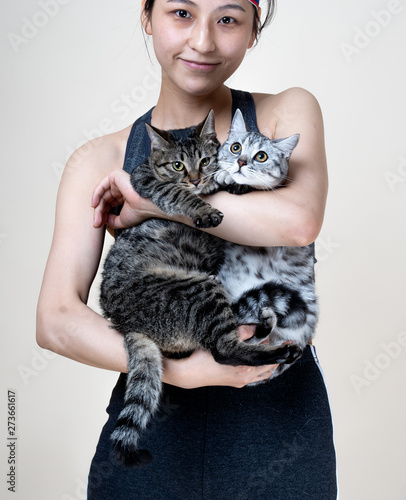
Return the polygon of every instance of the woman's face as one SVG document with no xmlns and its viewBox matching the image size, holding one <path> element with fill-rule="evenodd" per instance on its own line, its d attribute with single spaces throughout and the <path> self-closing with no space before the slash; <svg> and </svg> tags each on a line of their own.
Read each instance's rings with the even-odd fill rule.
<svg viewBox="0 0 406 500">
<path fill-rule="evenodd" d="M 254 12 L 251 3 L 246 0 L 155 0 L 150 19 L 143 18 L 144 28 L 148 34 L 152 35 L 155 54 L 162 68 L 162 83 L 194 95 L 204 95 L 216 89 L 228 79 L 238 67 L 243 59 L 247 49 L 251 47 L 255 39 L 253 31 Z"/>
</svg>

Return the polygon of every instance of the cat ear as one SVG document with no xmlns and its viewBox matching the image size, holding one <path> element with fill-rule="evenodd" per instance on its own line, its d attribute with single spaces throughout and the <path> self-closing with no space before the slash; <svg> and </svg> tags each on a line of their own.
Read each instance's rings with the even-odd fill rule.
<svg viewBox="0 0 406 500">
<path fill-rule="evenodd" d="M 295 134 L 291 136 L 283 139 L 276 139 L 273 141 L 275 146 L 283 152 L 284 156 L 288 159 L 296 146 L 298 144 L 300 136 L 299 134 Z"/>
<path fill-rule="evenodd" d="M 201 127 L 199 134 L 200 137 L 206 136 L 208 137 L 212 136 L 216 137 L 216 134 L 214 120 L 214 111 L 211 109 L 204 121 L 196 127 L 199 131 L 200 127 Z"/>
<path fill-rule="evenodd" d="M 159 131 L 150 125 L 146 123 L 146 128 L 151 141 L 151 149 L 167 149 L 169 145 L 168 141 L 163 137 L 164 133 L 163 131 Z"/>
<path fill-rule="evenodd" d="M 245 133 L 249 132 L 249 130 L 246 125 L 241 111 L 242 110 L 238 109 L 235 112 L 231 125 L 230 132 L 236 134 L 236 135 Z"/>
</svg>

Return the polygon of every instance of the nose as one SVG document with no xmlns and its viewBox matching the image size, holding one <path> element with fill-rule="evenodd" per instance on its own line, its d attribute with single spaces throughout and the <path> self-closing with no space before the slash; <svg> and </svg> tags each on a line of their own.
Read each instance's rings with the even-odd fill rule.
<svg viewBox="0 0 406 500">
<path fill-rule="evenodd" d="M 243 159 L 239 159 L 238 162 L 240 169 L 244 166 L 247 165 L 247 161 Z"/>
<path fill-rule="evenodd" d="M 201 180 L 202 179 L 190 179 L 190 182 L 197 187 Z"/>
<path fill-rule="evenodd" d="M 215 51 L 215 43 L 213 35 L 210 26 L 209 22 L 203 19 L 195 24 L 192 28 L 190 36 L 190 43 L 191 48 L 203 54 L 209 53 Z"/>
</svg>

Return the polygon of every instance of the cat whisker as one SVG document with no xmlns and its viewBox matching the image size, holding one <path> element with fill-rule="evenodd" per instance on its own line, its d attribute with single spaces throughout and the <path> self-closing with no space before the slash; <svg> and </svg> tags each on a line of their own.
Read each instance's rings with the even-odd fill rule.
<svg viewBox="0 0 406 500">
<path fill-rule="evenodd" d="M 275 188 L 266 183 L 266 182 L 263 178 L 263 176 L 259 175 L 255 170 L 251 170 L 250 172 L 250 176 L 253 178 L 257 179 L 259 181 L 260 189 L 264 191 L 277 191 Z"/>
<path fill-rule="evenodd" d="M 292 177 L 286 176 L 284 180 L 284 184 L 280 184 L 282 187 L 282 185 L 285 186 L 288 184 L 296 182 Z"/>
<path fill-rule="evenodd" d="M 202 180 L 211 179 L 209 178 L 215 177 L 213 176 L 217 173 L 216 172 L 213 172 L 209 173 L 201 177 Z"/>
</svg>

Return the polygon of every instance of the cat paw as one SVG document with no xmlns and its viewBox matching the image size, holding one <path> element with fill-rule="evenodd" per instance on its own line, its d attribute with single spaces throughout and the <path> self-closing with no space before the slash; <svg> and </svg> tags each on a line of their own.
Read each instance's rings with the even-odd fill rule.
<svg viewBox="0 0 406 500">
<path fill-rule="evenodd" d="M 226 186 L 234 182 L 227 170 L 223 169 L 216 171 L 215 177 L 215 181 L 221 186 Z"/>
<path fill-rule="evenodd" d="M 288 365 L 293 363 L 302 356 L 303 352 L 303 350 L 298 346 L 294 344 L 288 344 L 289 349 L 288 351 L 288 355 L 285 361 L 284 360 L 284 364 L 288 364 Z"/>
<path fill-rule="evenodd" d="M 245 194 L 254 190 L 253 189 L 251 186 L 245 185 L 236 184 L 232 184 L 228 186 L 227 187 L 226 189 L 228 193 L 240 195 L 241 194 Z"/>
<path fill-rule="evenodd" d="M 224 216 L 223 213 L 216 209 L 211 208 L 209 212 L 198 216 L 193 219 L 194 226 L 197 228 L 206 228 L 217 227 L 221 223 Z"/>
<path fill-rule="evenodd" d="M 271 307 L 262 307 L 259 313 L 259 318 L 262 322 L 263 326 L 271 331 L 276 327 L 277 323 L 277 317 L 275 313 Z"/>
</svg>

